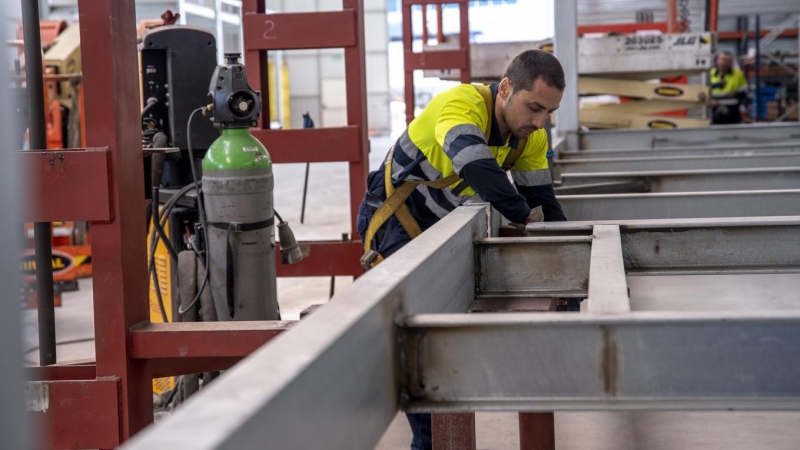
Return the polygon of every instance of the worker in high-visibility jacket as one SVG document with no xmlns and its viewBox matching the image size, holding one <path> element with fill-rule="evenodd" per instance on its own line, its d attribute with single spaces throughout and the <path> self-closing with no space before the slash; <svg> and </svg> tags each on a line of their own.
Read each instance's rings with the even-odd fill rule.
<svg viewBox="0 0 800 450">
<path fill-rule="evenodd" d="M 729 52 L 720 52 L 715 59 L 715 65 L 710 71 L 711 92 L 712 98 L 711 102 L 713 109 L 712 120 L 714 124 L 736 124 L 741 122 L 741 115 L 740 106 L 747 97 L 748 81 L 742 70 L 735 66 L 733 55 Z"/>
<path fill-rule="evenodd" d="M 357 219 L 357 227 L 365 245 L 365 254 L 361 261 L 365 268 L 373 267 L 475 194 L 488 202 L 512 223 L 525 224 L 531 221 L 562 221 L 567 220 L 555 196 L 546 155 L 548 147 L 544 121 L 559 107 L 565 85 L 564 72 L 559 62 L 552 54 L 539 50 L 528 50 L 515 57 L 507 69 L 502 80 L 489 86 L 463 84 L 435 96 L 396 142 L 379 169 L 369 174 L 367 191 Z M 430 414 L 409 414 L 414 438 L 412 449 L 430 448 Z M 510 171 L 512 183 L 505 171 Z"/>
<path fill-rule="evenodd" d="M 549 115 L 559 107 L 565 85 L 563 68 L 552 54 L 539 50 L 529 50 L 518 55 L 509 66 L 502 80 L 489 86 L 463 84 L 435 96 L 398 139 L 379 169 L 369 174 L 367 191 L 357 219 L 358 230 L 365 242 L 365 253 L 362 263 L 366 269 L 379 263 L 472 196 L 477 195 L 488 202 L 512 223 L 523 224 L 531 220 L 562 221 L 566 219 L 555 197 L 546 155 L 548 145 L 544 124 Z M 504 170 L 511 172 L 512 184 Z"/>
</svg>

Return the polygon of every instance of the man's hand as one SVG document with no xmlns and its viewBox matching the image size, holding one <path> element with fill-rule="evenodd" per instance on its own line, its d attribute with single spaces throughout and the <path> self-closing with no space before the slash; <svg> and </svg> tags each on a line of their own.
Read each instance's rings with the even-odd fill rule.
<svg viewBox="0 0 800 450">
<path fill-rule="evenodd" d="M 536 223 L 544 221 L 544 215 L 542 206 L 537 206 L 531 210 L 526 221 L 526 225 L 529 223 Z"/>
<path fill-rule="evenodd" d="M 524 232 L 527 224 L 532 223 L 544 222 L 544 215 L 542 206 L 537 206 L 531 210 L 526 220 L 525 224 L 510 223 L 509 225 L 521 232 Z"/>
</svg>

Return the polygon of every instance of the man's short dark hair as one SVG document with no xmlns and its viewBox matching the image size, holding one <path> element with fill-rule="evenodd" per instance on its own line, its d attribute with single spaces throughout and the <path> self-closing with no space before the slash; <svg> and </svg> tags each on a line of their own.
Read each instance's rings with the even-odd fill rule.
<svg viewBox="0 0 800 450">
<path fill-rule="evenodd" d="M 537 79 L 542 79 L 546 84 L 563 92 L 565 88 L 565 77 L 563 69 L 557 58 L 552 54 L 542 50 L 527 50 L 516 56 L 507 69 L 503 77 L 508 78 L 515 90 L 532 90 L 534 84 Z"/>
</svg>

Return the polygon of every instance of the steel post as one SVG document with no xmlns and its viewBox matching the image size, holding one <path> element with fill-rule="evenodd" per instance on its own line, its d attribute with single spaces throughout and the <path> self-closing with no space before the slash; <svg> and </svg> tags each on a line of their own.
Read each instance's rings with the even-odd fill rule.
<svg viewBox="0 0 800 450">
<path fill-rule="evenodd" d="M 520 450 L 555 450 L 555 426 L 553 413 L 519 413 L 520 443 Z"/>
<path fill-rule="evenodd" d="M 25 48 L 27 93 L 28 93 L 30 113 L 30 149 L 38 151 L 47 149 L 46 133 L 42 59 L 38 1 L 22 1 L 22 8 Z M 56 364 L 56 350 L 54 292 L 52 262 L 51 226 L 49 222 L 35 222 L 34 227 L 35 253 L 37 288 L 37 298 L 40 366 Z M 45 191 L 38 195 L 48 195 Z"/>
<path fill-rule="evenodd" d="M 567 149 L 572 150 L 578 150 L 579 111 L 578 94 L 577 88 L 578 84 L 578 47 L 577 43 L 578 35 L 577 19 L 578 13 L 577 0 L 564 0 L 554 2 L 555 14 L 555 28 L 554 51 L 564 69 L 567 88 L 562 99 L 562 107 L 556 111 L 556 122 L 559 135 L 565 136 L 567 140 Z"/>
<path fill-rule="evenodd" d="M 85 116 L 88 123 L 86 141 L 89 146 L 109 146 L 109 196 L 111 200 L 111 220 L 92 222 L 92 255 L 94 267 L 94 319 L 98 378 L 119 377 L 120 441 L 125 440 L 152 422 L 152 380 L 144 361 L 131 358 L 129 343 L 131 327 L 149 319 L 146 253 L 142 226 L 145 222 L 143 154 L 141 149 L 140 104 L 138 82 L 135 7 L 133 0 L 78 0 L 79 12 L 85 91 Z"/>
<path fill-rule="evenodd" d="M 432 414 L 432 446 L 433 450 L 476 450 L 476 436 L 475 413 L 463 413 L 461 414 Z"/>
</svg>

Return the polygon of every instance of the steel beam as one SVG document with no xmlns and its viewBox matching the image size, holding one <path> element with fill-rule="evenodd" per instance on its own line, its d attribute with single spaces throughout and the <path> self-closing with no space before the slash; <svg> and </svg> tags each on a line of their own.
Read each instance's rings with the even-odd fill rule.
<svg viewBox="0 0 800 450">
<path fill-rule="evenodd" d="M 593 228 L 587 306 L 588 312 L 592 314 L 619 314 L 631 312 L 625 269 L 623 262 L 623 251 L 619 226 L 613 225 L 598 225 Z"/>
<path fill-rule="evenodd" d="M 243 357 L 250 354 L 288 328 L 293 322 L 277 321 L 266 321 L 246 322 L 218 322 L 149 323 L 144 323 L 131 329 L 130 357 L 142 359 L 209 357 Z"/>
<path fill-rule="evenodd" d="M 778 167 L 772 168 L 705 170 L 670 171 L 617 172 L 603 173 L 567 173 L 562 175 L 560 187 L 556 188 L 556 195 L 571 195 L 632 192 L 648 192 L 653 193 L 676 192 L 746 191 L 800 189 L 800 167 Z"/>
<path fill-rule="evenodd" d="M 580 134 L 580 150 L 608 149 L 645 148 L 724 144 L 733 144 L 750 143 L 760 145 L 766 143 L 778 143 L 796 141 L 800 136 L 800 126 L 796 123 L 771 123 L 754 125 L 750 124 L 713 126 L 709 128 L 695 129 L 643 130 L 594 130 Z"/>
<path fill-rule="evenodd" d="M 452 412 L 494 410 L 541 411 L 566 410 L 781 410 L 800 409 L 800 358 L 787 358 L 800 344 L 800 312 L 765 313 L 635 312 L 623 315 L 563 314 L 422 315 L 405 319 L 410 399 L 406 411 L 441 411 Z"/>
<path fill-rule="evenodd" d="M 698 192 L 684 193 L 624 194 L 576 195 L 559 196 L 558 199 L 566 216 L 571 220 L 587 221 L 594 220 L 621 220 L 654 219 L 745 217 L 757 217 L 791 215 L 800 214 L 800 190 L 768 190 L 764 191 Z"/>
<path fill-rule="evenodd" d="M 244 14 L 243 21 L 244 38 L 245 48 L 252 50 L 289 50 L 335 48 L 348 47 L 356 45 L 357 34 L 356 30 L 357 22 L 355 11 L 351 9 L 345 9 L 341 11 L 333 11 L 305 13 L 257 14 L 252 13 Z M 311 33 L 307 31 L 325 29 L 326 33 Z"/>
<path fill-rule="evenodd" d="M 146 430 L 133 438 L 123 449 L 242 449 L 266 443 L 275 448 L 314 448 L 337 449 L 373 448 L 395 416 L 399 405 L 398 351 L 395 319 L 402 313 L 447 312 L 465 312 L 474 297 L 475 260 L 472 254 L 473 240 L 485 237 L 487 228 L 485 207 L 460 207 L 360 279 L 348 289 L 267 346 L 261 348 L 193 398 L 191 407 L 181 409 L 157 427 Z"/>
<path fill-rule="evenodd" d="M 476 252 L 478 260 L 476 297 L 481 298 L 499 297 L 506 298 L 517 296 L 534 297 L 543 297 L 562 294 L 583 296 L 588 285 L 589 275 L 589 264 L 592 238 L 588 236 L 572 237 L 508 238 L 490 238 L 476 242 Z"/>
<path fill-rule="evenodd" d="M 625 223 L 618 226 L 592 222 L 529 226 L 528 231 L 539 236 L 523 238 L 488 239 L 476 242 L 478 260 L 477 299 L 484 303 L 494 298 L 508 303 L 508 299 L 559 296 L 588 296 L 589 312 L 607 313 L 629 311 L 626 275 L 773 273 L 800 272 L 800 217 L 778 219 L 768 226 L 751 219 L 744 221 L 685 221 Z"/>
<path fill-rule="evenodd" d="M 610 221 L 548 223 L 528 225 L 527 232 L 536 236 L 518 240 L 511 251 L 505 250 L 501 257 L 493 261 L 493 273 L 504 274 L 508 269 L 504 266 L 513 265 L 517 254 L 534 253 L 528 249 L 537 247 L 536 240 L 566 234 L 573 236 L 593 234 L 599 225 L 614 224 L 620 228 L 624 266 L 628 274 L 704 274 L 745 272 L 754 273 L 800 272 L 800 216 L 789 217 L 729 219 Z M 547 257 L 538 255 L 528 259 L 524 264 L 563 264 L 569 259 L 562 255 L 559 262 L 552 256 Z M 535 287 L 538 282 L 534 277 L 528 287 Z M 554 253 L 564 254 L 562 250 L 550 249 Z M 593 252 L 597 239 L 596 235 L 592 242 Z"/>
<path fill-rule="evenodd" d="M 359 261 L 364 252 L 361 240 L 351 240 L 349 241 L 300 241 L 298 244 L 303 255 L 303 260 L 298 263 L 289 265 L 283 263 L 279 244 L 276 245 L 276 264 L 278 277 L 294 277 L 329 276 L 345 274 L 357 277 L 363 274 L 364 270 Z"/>
<path fill-rule="evenodd" d="M 794 142 L 767 144 L 728 144 L 700 145 L 669 147 L 618 149 L 578 150 L 564 151 L 559 153 L 559 159 L 579 159 L 612 158 L 664 157 L 702 156 L 721 155 L 754 155 L 777 152 L 789 152 L 800 151 L 800 142 Z"/>
<path fill-rule="evenodd" d="M 112 448 L 118 445 L 120 432 L 119 389 L 119 379 L 114 377 L 106 377 L 93 380 L 67 381 L 26 382 L 25 387 L 26 410 L 29 418 L 38 431 L 39 440 L 37 448 L 49 449 Z"/>
<path fill-rule="evenodd" d="M 82 149 L 33 152 L 27 151 L 14 153 L 17 173 L 26 174 L 26 188 L 23 192 L 24 197 L 21 203 L 23 207 L 21 220 L 26 221 L 53 222 L 58 221 L 107 221 L 112 218 L 111 207 L 109 199 L 108 156 L 108 148 Z M 78 203 L 74 199 L 82 199 Z"/>
<path fill-rule="evenodd" d="M 555 160 L 555 170 L 559 173 L 587 173 L 610 172 L 654 171 L 735 169 L 782 167 L 795 167 L 800 166 L 800 152 L 783 152 L 781 153 L 769 153 L 754 155 L 713 155 L 691 156 L 658 156 L 627 158 L 602 158 Z"/>
<path fill-rule="evenodd" d="M 555 15 L 555 28 L 554 53 L 561 63 L 565 74 L 566 84 L 571 87 L 565 90 L 562 101 L 563 107 L 556 111 L 556 121 L 558 134 L 566 138 L 570 149 L 578 148 L 579 131 L 578 76 L 579 71 L 578 62 L 579 57 L 578 46 L 578 9 L 577 0 L 563 0 L 554 3 Z"/>
</svg>

